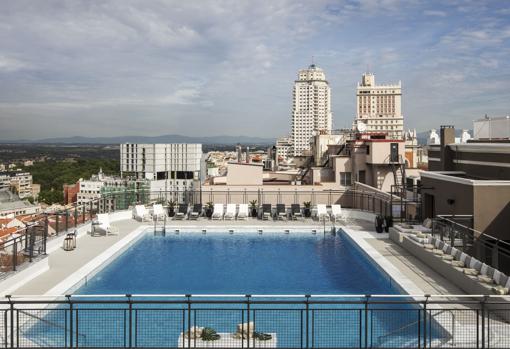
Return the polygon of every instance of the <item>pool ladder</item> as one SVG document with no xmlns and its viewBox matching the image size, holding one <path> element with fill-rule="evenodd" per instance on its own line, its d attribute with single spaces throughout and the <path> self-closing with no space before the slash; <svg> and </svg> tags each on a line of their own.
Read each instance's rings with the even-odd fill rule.
<svg viewBox="0 0 510 349">
<path fill-rule="evenodd" d="M 166 236 L 166 221 L 167 219 L 166 214 L 163 221 L 163 224 L 161 228 L 161 232 L 158 231 L 158 222 L 156 217 L 153 221 L 154 223 L 154 235 L 159 235 Z"/>
</svg>

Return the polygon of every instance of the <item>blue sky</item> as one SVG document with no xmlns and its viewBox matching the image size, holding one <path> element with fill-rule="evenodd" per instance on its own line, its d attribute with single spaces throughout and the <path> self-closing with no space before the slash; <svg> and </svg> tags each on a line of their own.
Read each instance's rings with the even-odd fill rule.
<svg viewBox="0 0 510 349">
<path fill-rule="evenodd" d="M 453 124 L 460 128 L 471 128 L 473 120 L 485 115 L 503 116 L 510 113 L 510 1 L 423 1 L 419 0 L 259 1 L 136 1 L 132 0 L 46 1 L 7 0 L 0 2 L 0 140 L 41 138 L 67 135 L 96 136 L 181 134 L 199 136 L 228 134 L 275 137 L 287 134 L 290 129 L 292 85 L 298 70 L 309 65 L 313 55 L 317 65 L 324 69 L 332 89 L 333 124 L 335 128 L 350 127 L 355 111 L 355 86 L 368 66 L 376 75 L 376 81 L 390 83 L 402 80 L 405 126 L 423 131 L 444 124 Z"/>
</svg>

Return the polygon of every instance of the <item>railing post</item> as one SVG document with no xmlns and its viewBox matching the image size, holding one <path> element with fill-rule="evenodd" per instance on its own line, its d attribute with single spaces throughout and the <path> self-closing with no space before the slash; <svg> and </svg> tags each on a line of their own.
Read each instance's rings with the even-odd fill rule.
<svg viewBox="0 0 510 349">
<path fill-rule="evenodd" d="M 305 329 L 306 333 L 305 334 L 305 339 L 306 343 L 305 347 L 308 349 L 309 347 L 309 303 L 310 295 L 305 295 L 305 308 L 306 314 L 305 319 L 306 317 Z"/>
<path fill-rule="evenodd" d="M 46 252 L 46 248 L 48 233 L 49 224 L 48 220 L 48 216 L 49 215 L 45 214 L 45 219 L 43 235 L 43 248 L 42 252 L 45 256 Z"/>
<path fill-rule="evenodd" d="M 246 295 L 247 301 L 247 348 L 250 348 L 250 299 L 251 295 Z"/>
<path fill-rule="evenodd" d="M 11 295 L 6 295 L 5 297 L 7 298 L 10 305 L 10 347 L 13 348 L 14 348 L 14 304 L 11 298 Z M 6 343 L 5 342 L 7 348 L 7 338 L 5 339 Z"/>
<path fill-rule="evenodd" d="M 69 226 L 69 212 L 66 208 L 65 213 L 65 232 L 67 232 L 69 227 L 68 224 Z"/>
<path fill-rule="evenodd" d="M 73 348 L 73 329 L 74 325 L 73 314 L 73 306 L 71 298 L 71 295 L 65 295 L 69 304 L 69 310 L 70 314 L 69 319 L 70 319 L 69 328 L 69 347 L 72 348 Z"/>
<path fill-rule="evenodd" d="M 16 271 L 17 261 L 17 252 L 18 254 L 17 247 L 18 244 L 17 239 L 19 238 L 14 238 L 13 247 L 13 256 L 12 254 L 13 262 L 13 271 Z"/>
<path fill-rule="evenodd" d="M 188 330 L 188 344 L 187 348 L 191 348 L 191 294 L 190 294 L 185 295 L 185 296 L 187 300 L 188 319 L 187 318 Z M 184 337 L 183 339 L 183 346 L 184 344 Z"/>
<path fill-rule="evenodd" d="M 364 336 L 364 347 L 367 348 L 368 348 L 368 314 L 369 308 L 368 306 L 371 295 L 366 295 L 364 304 L 365 306 L 364 323 L 365 327 Z"/>
<path fill-rule="evenodd" d="M 131 348 L 132 348 L 132 336 L 133 338 L 132 331 L 132 298 L 131 300 L 132 295 L 131 294 L 127 294 L 126 296 L 128 300 L 129 314 L 128 319 L 129 323 L 128 328 L 129 329 L 128 334 L 128 347 Z"/>
<path fill-rule="evenodd" d="M 75 206 L 74 213 L 74 226 L 76 229 L 78 222 L 78 208 L 79 207 Z"/>
<path fill-rule="evenodd" d="M 488 298 L 488 296 L 484 296 L 482 299 L 481 304 L 481 330 L 482 328 L 481 337 L 482 343 L 481 348 L 483 349 L 486 347 L 485 344 L 486 338 L 485 319 L 485 308 L 486 308 L 485 304 Z"/>
<path fill-rule="evenodd" d="M 426 348 L 427 346 L 427 306 L 430 295 L 428 294 L 426 294 L 423 306 L 424 318 L 424 330 L 423 332 L 424 336 L 424 341 L 423 339 L 424 346 L 422 347 Z"/>
<path fill-rule="evenodd" d="M 59 231 L 59 215 L 58 210 L 55 214 L 56 219 L 55 223 L 56 221 L 56 234 L 58 237 Z"/>
</svg>

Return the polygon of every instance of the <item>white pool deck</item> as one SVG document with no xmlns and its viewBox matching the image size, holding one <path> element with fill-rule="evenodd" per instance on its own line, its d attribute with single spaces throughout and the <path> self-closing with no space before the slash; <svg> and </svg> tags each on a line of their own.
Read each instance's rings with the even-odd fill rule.
<svg viewBox="0 0 510 349">
<path fill-rule="evenodd" d="M 98 236 L 91 236 L 85 232 L 78 235 L 77 248 L 72 251 L 65 251 L 61 248 L 56 248 L 47 256 L 47 262 L 37 262 L 50 264 L 48 269 L 39 271 L 37 275 L 25 283 L 12 289 L 2 289 L 0 294 L 23 295 L 60 295 L 68 293 L 79 282 L 90 276 L 97 269 L 112 259 L 147 229 L 154 226 L 149 222 L 140 222 L 127 218 L 112 223 L 119 231 L 118 235 Z M 342 223 L 335 223 L 334 227 L 341 228 L 383 269 L 409 294 L 465 294 L 461 290 L 390 240 L 387 233 L 379 234 L 373 232 L 373 224 L 367 221 L 355 220 L 349 220 Z M 187 230 L 200 231 L 204 229 L 211 231 L 216 229 L 227 230 L 233 230 L 235 234 L 248 230 L 282 231 L 286 230 L 309 232 L 316 230 L 317 234 L 323 233 L 324 223 L 309 219 L 297 221 L 264 221 L 250 218 L 244 221 L 214 221 L 203 219 L 196 221 L 167 221 L 166 230 L 168 234 L 179 230 L 182 234 Z M 326 225 L 326 231 L 330 231 L 333 223 L 329 221 Z M 162 222 L 157 227 L 161 228 Z"/>
</svg>

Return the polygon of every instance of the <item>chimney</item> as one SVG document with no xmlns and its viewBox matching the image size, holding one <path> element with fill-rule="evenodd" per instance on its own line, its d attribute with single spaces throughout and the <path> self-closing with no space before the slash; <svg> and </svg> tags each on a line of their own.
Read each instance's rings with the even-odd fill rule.
<svg viewBox="0 0 510 349">
<path fill-rule="evenodd" d="M 448 146 L 448 144 L 455 144 L 455 130 L 454 126 L 448 125 L 442 125 L 440 129 L 440 148 L 441 170 L 444 171 L 454 171 L 453 159 L 453 155 L 452 151 Z"/>
</svg>

